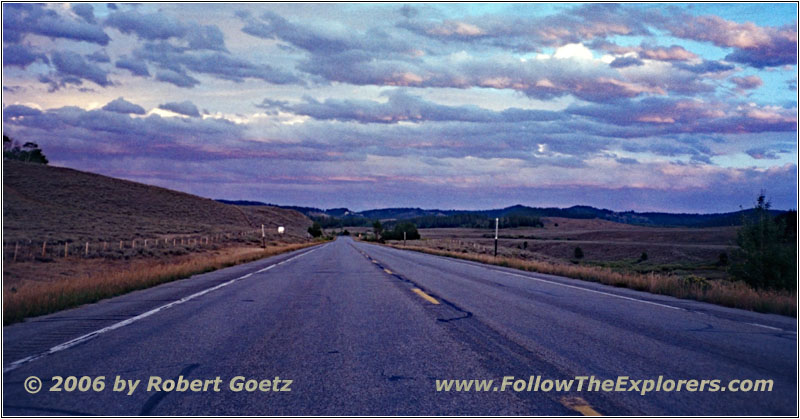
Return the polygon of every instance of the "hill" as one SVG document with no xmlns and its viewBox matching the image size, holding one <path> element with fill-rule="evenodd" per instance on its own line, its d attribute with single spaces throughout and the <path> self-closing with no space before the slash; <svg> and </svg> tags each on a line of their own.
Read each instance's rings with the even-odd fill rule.
<svg viewBox="0 0 800 419">
<path fill-rule="evenodd" d="M 620 212 L 588 206 L 575 206 L 567 208 L 541 208 L 516 205 L 505 208 L 485 210 L 451 210 L 408 208 L 394 208 L 374 209 L 357 212 L 351 211 L 346 208 L 326 209 L 307 207 L 280 206 L 298 211 L 319 222 L 325 227 L 370 226 L 373 220 L 379 220 L 390 225 L 396 221 L 411 221 L 424 228 L 437 227 L 478 227 L 484 224 L 489 225 L 489 221 L 494 218 L 555 217 L 570 219 L 597 219 L 632 225 L 663 227 L 721 227 L 741 225 L 744 218 L 751 214 L 751 209 L 725 213 L 705 214 L 647 212 L 624 211 Z M 264 206 L 269 204 L 252 201 L 221 201 L 220 202 L 243 205 Z M 771 210 L 773 217 L 782 214 L 787 211 Z"/>
<path fill-rule="evenodd" d="M 39 241 L 46 238 L 50 241 L 85 241 L 164 237 L 171 235 L 229 233 L 260 228 L 262 222 L 272 230 L 281 224 L 286 227 L 286 241 L 304 241 L 308 236 L 306 230 L 312 223 L 307 217 L 296 211 L 269 206 L 248 206 L 228 205 L 209 199 L 167 189 L 70 169 L 6 160 L 3 164 L 3 227 L 4 241 L 28 240 Z"/>
</svg>

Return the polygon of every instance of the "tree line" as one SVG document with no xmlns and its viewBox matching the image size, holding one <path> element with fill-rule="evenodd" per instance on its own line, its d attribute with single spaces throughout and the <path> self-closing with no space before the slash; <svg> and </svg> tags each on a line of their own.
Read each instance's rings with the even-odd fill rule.
<svg viewBox="0 0 800 419">
<path fill-rule="evenodd" d="M 32 142 L 26 142 L 22 145 L 18 142 L 3 134 L 3 155 L 4 159 L 22 161 L 43 164 L 47 164 L 48 160 L 36 143 Z"/>
</svg>

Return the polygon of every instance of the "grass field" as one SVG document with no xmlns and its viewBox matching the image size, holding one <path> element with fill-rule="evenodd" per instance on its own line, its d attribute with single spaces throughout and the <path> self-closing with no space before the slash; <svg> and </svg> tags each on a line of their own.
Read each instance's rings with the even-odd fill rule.
<svg viewBox="0 0 800 419">
<path fill-rule="evenodd" d="M 606 267 L 620 272 L 657 273 L 669 273 L 684 276 L 694 275 L 709 279 L 726 279 L 726 265 L 720 263 L 720 255 L 724 253 L 728 258 L 735 247 L 736 227 L 695 228 L 663 228 L 635 226 L 594 219 L 590 220 L 555 218 L 543 218 L 545 228 L 520 228 L 501 230 L 498 251 L 500 256 L 530 261 L 542 261 L 557 264 L 575 264 Z M 494 231 L 482 229 L 424 229 L 419 231 L 423 239 L 418 244 L 434 249 L 489 255 L 494 251 Z M 576 247 L 580 247 L 584 256 L 580 260 L 574 257 Z M 648 256 L 642 261 L 643 252 Z"/>
<path fill-rule="evenodd" d="M 390 245 L 410 250 L 510 267 L 528 271 L 546 273 L 683 298 L 699 300 L 742 309 L 796 316 L 796 294 L 788 292 L 758 291 L 740 282 L 731 282 L 727 272 L 727 264 L 721 263 L 720 255 L 724 253 L 729 260 L 735 247 L 736 227 L 704 228 L 660 228 L 626 225 L 597 219 L 589 220 L 544 218 L 544 228 L 520 228 L 501 230 L 499 236 L 498 257 L 494 257 L 494 231 L 483 229 L 420 229 L 421 240 L 408 241 L 405 247 L 401 241 L 388 242 Z M 581 247 L 584 257 L 579 259 L 574 256 L 576 247 Z M 350 229 L 355 234 L 368 232 L 368 229 Z M 642 253 L 646 253 L 648 258 L 642 259 Z"/>
<path fill-rule="evenodd" d="M 213 200 L 166 189 L 69 169 L 5 160 L 3 167 L 3 309 L 5 325 L 30 316 L 47 313 L 191 275 L 299 248 L 313 244 L 306 230 L 311 224 L 310 219 L 295 211 L 266 206 L 253 207 L 226 205 Z M 266 230 L 266 249 L 261 249 L 261 224 Z M 285 226 L 285 234 L 278 234 L 277 226 Z"/>
<path fill-rule="evenodd" d="M 194 253 L 178 258 L 159 261 L 144 259 L 131 260 L 125 263 L 96 263 L 89 267 L 78 268 L 73 264 L 74 274 L 55 280 L 19 280 L 3 284 L 3 313 L 4 325 L 14 323 L 29 317 L 46 314 L 164 283 L 219 269 L 310 246 L 317 243 L 315 242 L 269 246 L 264 249 L 256 247 L 231 247 L 216 251 L 210 251 L 202 254 Z"/>
</svg>

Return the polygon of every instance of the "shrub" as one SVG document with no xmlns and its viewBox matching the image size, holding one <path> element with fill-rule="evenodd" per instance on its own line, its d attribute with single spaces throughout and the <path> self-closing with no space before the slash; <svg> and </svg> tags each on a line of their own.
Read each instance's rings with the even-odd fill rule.
<svg viewBox="0 0 800 419">
<path fill-rule="evenodd" d="M 640 256 L 639 261 L 646 261 L 648 258 L 648 256 L 646 252 L 642 252 L 642 254 Z"/>
<path fill-rule="evenodd" d="M 582 259 L 584 257 L 584 253 L 580 247 L 576 247 L 574 250 L 574 258 L 578 259 Z"/>
<path fill-rule="evenodd" d="M 316 238 L 322 236 L 323 233 L 320 225 L 318 222 L 314 222 L 311 227 L 308 228 L 308 232 L 312 237 Z"/>
</svg>

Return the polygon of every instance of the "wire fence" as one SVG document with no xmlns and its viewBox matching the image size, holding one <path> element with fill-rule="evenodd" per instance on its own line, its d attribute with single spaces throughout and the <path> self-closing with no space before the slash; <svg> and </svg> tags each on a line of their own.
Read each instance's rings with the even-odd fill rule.
<svg viewBox="0 0 800 419">
<path fill-rule="evenodd" d="M 184 254 L 189 252 L 212 249 L 236 243 L 264 243 L 283 239 L 283 235 L 273 232 L 263 232 L 261 228 L 225 233 L 218 232 L 207 234 L 170 234 L 156 235 L 150 238 L 138 237 L 130 239 L 88 239 L 84 240 L 70 239 L 32 239 L 8 240 L 3 242 L 3 262 L 9 263 L 37 261 L 44 262 L 69 258 L 110 258 L 114 259 L 127 258 L 138 255 L 148 255 L 161 253 L 170 254 Z"/>
</svg>

